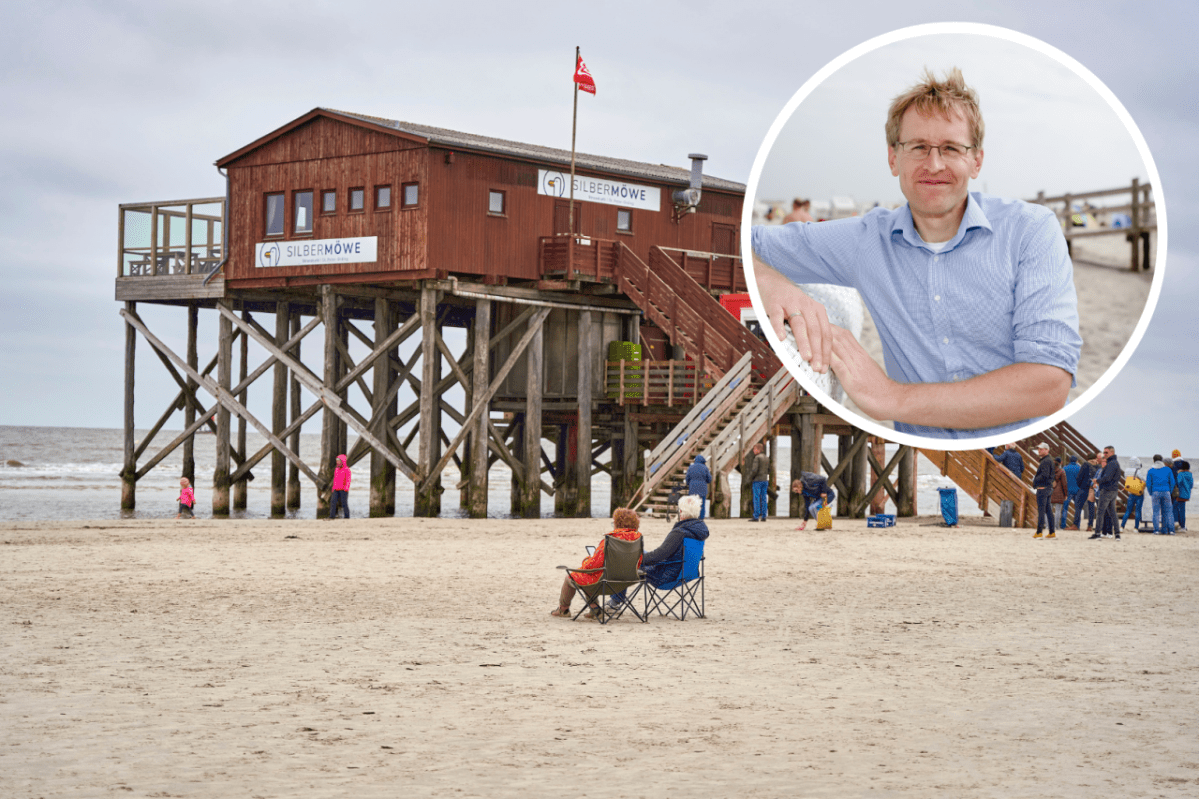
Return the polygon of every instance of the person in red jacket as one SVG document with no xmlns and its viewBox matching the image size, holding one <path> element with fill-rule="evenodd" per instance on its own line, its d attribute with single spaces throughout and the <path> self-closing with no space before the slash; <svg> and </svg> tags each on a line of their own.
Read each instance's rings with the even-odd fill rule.
<svg viewBox="0 0 1199 799">
<path fill-rule="evenodd" d="M 347 456 L 343 454 L 337 457 L 338 465 L 334 473 L 331 503 L 330 519 L 336 518 L 339 505 L 344 513 L 344 518 L 349 519 L 348 496 L 352 474 L 350 469 L 347 465 Z"/>
</svg>

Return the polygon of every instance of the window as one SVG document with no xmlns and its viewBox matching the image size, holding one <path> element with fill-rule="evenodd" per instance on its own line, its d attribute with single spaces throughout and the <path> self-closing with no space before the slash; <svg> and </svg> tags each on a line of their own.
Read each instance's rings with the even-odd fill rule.
<svg viewBox="0 0 1199 799">
<path fill-rule="evenodd" d="M 365 192 L 363 188 L 352 188 L 349 192 L 349 212 L 360 212 L 364 210 L 364 204 Z"/>
<path fill-rule="evenodd" d="M 296 192 L 294 196 L 295 216 L 294 233 L 298 235 L 313 233 L 313 210 L 314 194 L 312 190 Z"/>
<path fill-rule="evenodd" d="M 266 217 L 265 236 L 282 236 L 284 232 L 285 206 L 284 193 L 266 194 Z"/>
<path fill-rule="evenodd" d="M 492 215 L 504 215 L 505 211 L 505 191 L 489 190 L 489 200 L 488 213 Z"/>
<path fill-rule="evenodd" d="M 322 193 L 322 214 L 335 214 L 337 209 L 337 192 L 334 190 L 327 190 Z"/>
<path fill-rule="evenodd" d="M 413 207 L 417 206 L 419 198 L 418 183 L 409 183 L 402 186 L 402 207 Z"/>
<path fill-rule="evenodd" d="M 391 187 L 388 185 L 376 187 L 376 210 L 389 210 L 391 207 Z"/>
<path fill-rule="evenodd" d="M 617 223 L 616 228 L 618 232 L 632 233 L 632 219 L 631 210 L 625 209 L 618 209 L 617 214 Z"/>
</svg>

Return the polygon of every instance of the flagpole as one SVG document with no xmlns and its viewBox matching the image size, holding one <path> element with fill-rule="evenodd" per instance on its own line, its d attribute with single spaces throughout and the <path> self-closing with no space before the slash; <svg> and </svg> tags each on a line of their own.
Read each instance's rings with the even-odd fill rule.
<svg viewBox="0 0 1199 799">
<path fill-rule="evenodd" d="M 570 184 L 568 226 L 568 233 L 573 239 L 574 229 L 574 194 L 575 172 L 575 150 L 576 146 L 578 86 L 577 81 L 572 81 L 574 88 L 572 127 L 571 165 Z M 573 67 L 577 71 L 581 52 L 580 47 L 576 45 L 576 59 Z"/>
</svg>

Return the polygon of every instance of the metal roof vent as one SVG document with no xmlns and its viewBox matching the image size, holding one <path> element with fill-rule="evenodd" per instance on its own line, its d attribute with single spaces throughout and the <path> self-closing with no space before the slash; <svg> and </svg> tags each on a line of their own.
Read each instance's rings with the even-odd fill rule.
<svg viewBox="0 0 1199 799">
<path fill-rule="evenodd" d="M 691 160 L 691 167 L 689 188 L 675 191 L 671 194 L 674 205 L 674 219 L 677 223 L 683 214 L 695 212 L 700 202 L 702 194 L 702 176 L 703 162 L 709 157 L 703 154 L 693 153 L 688 156 Z"/>
</svg>

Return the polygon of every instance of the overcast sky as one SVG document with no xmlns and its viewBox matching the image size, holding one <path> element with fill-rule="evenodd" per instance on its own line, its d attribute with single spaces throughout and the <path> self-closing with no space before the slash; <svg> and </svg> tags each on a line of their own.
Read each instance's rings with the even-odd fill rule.
<svg viewBox="0 0 1199 799">
<path fill-rule="evenodd" d="M 123 331 L 113 293 L 118 203 L 222 195 L 225 186 L 212 161 L 320 105 L 550 146 L 569 148 L 573 51 L 578 44 L 599 88 L 596 97 L 580 96 L 579 150 L 686 168 L 688 152 L 707 152 L 706 172 L 746 183 L 759 146 L 777 115 L 808 78 L 845 51 L 875 36 L 914 24 L 954 19 L 1004 26 L 1043 40 L 1085 65 L 1120 99 L 1140 128 L 1157 163 L 1171 223 L 1168 270 L 1156 317 L 1128 366 L 1102 395 L 1071 420 L 1087 437 L 1133 455 L 1176 447 L 1199 455 L 1192 310 L 1199 305 L 1199 246 L 1193 221 L 1199 208 L 1197 77 L 1192 36 L 1199 18 L 1191 5 L 1095 2 L 1060 16 L 1030 3 L 1007 8 L 962 2 L 749 5 L 693 2 L 522 3 L 520 14 L 499 3 L 228 3 L 208 2 L 41 3 L 9 7 L 0 34 L 0 177 L 0 273 L 3 277 L 0 424 L 119 427 L 122 419 Z M 983 52 L 952 55 L 980 89 L 989 126 L 983 178 L 991 192 L 1081 191 L 1122 183 L 1132 176 L 1123 144 L 1107 142 L 1112 126 L 1088 123 L 1065 135 L 1050 121 L 1083 119 L 1075 104 L 1063 109 L 1062 86 L 1035 86 L 1014 97 L 1010 86 L 1053 66 L 1013 63 L 1010 76 L 993 74 Z M 876 75 L 845 75 L 864 83 L 823 114 L 856 113 L 854 99 L 870 114 L 863 127 L 870 158 L 882 161 L 877 92 L 886 100 L 911 82 L 913 64 L 924 65 L 923 54 L 908 45 L 860 65 Z M 139 347 L 138 425 L 151 425 L 176 389 L 143 342 Z M 783 193 L 883 193 L 847 167 Z M 150 326 L 182 350 L 182 311 L 140 306 Z M 1075 167 L 1036 166 L 1036 141 L 1057 141 L 1071 134 Z M 1030 105 L 1050 110 L 1019 129 L 1011 122 Z M 200 331 L 210 352 L 216 324 L 205 316 Z M 941 69 L 944 52 L 927 64 Z M 1032 140 L 1033 153 L 1015 146 Z"/>
</svg>

